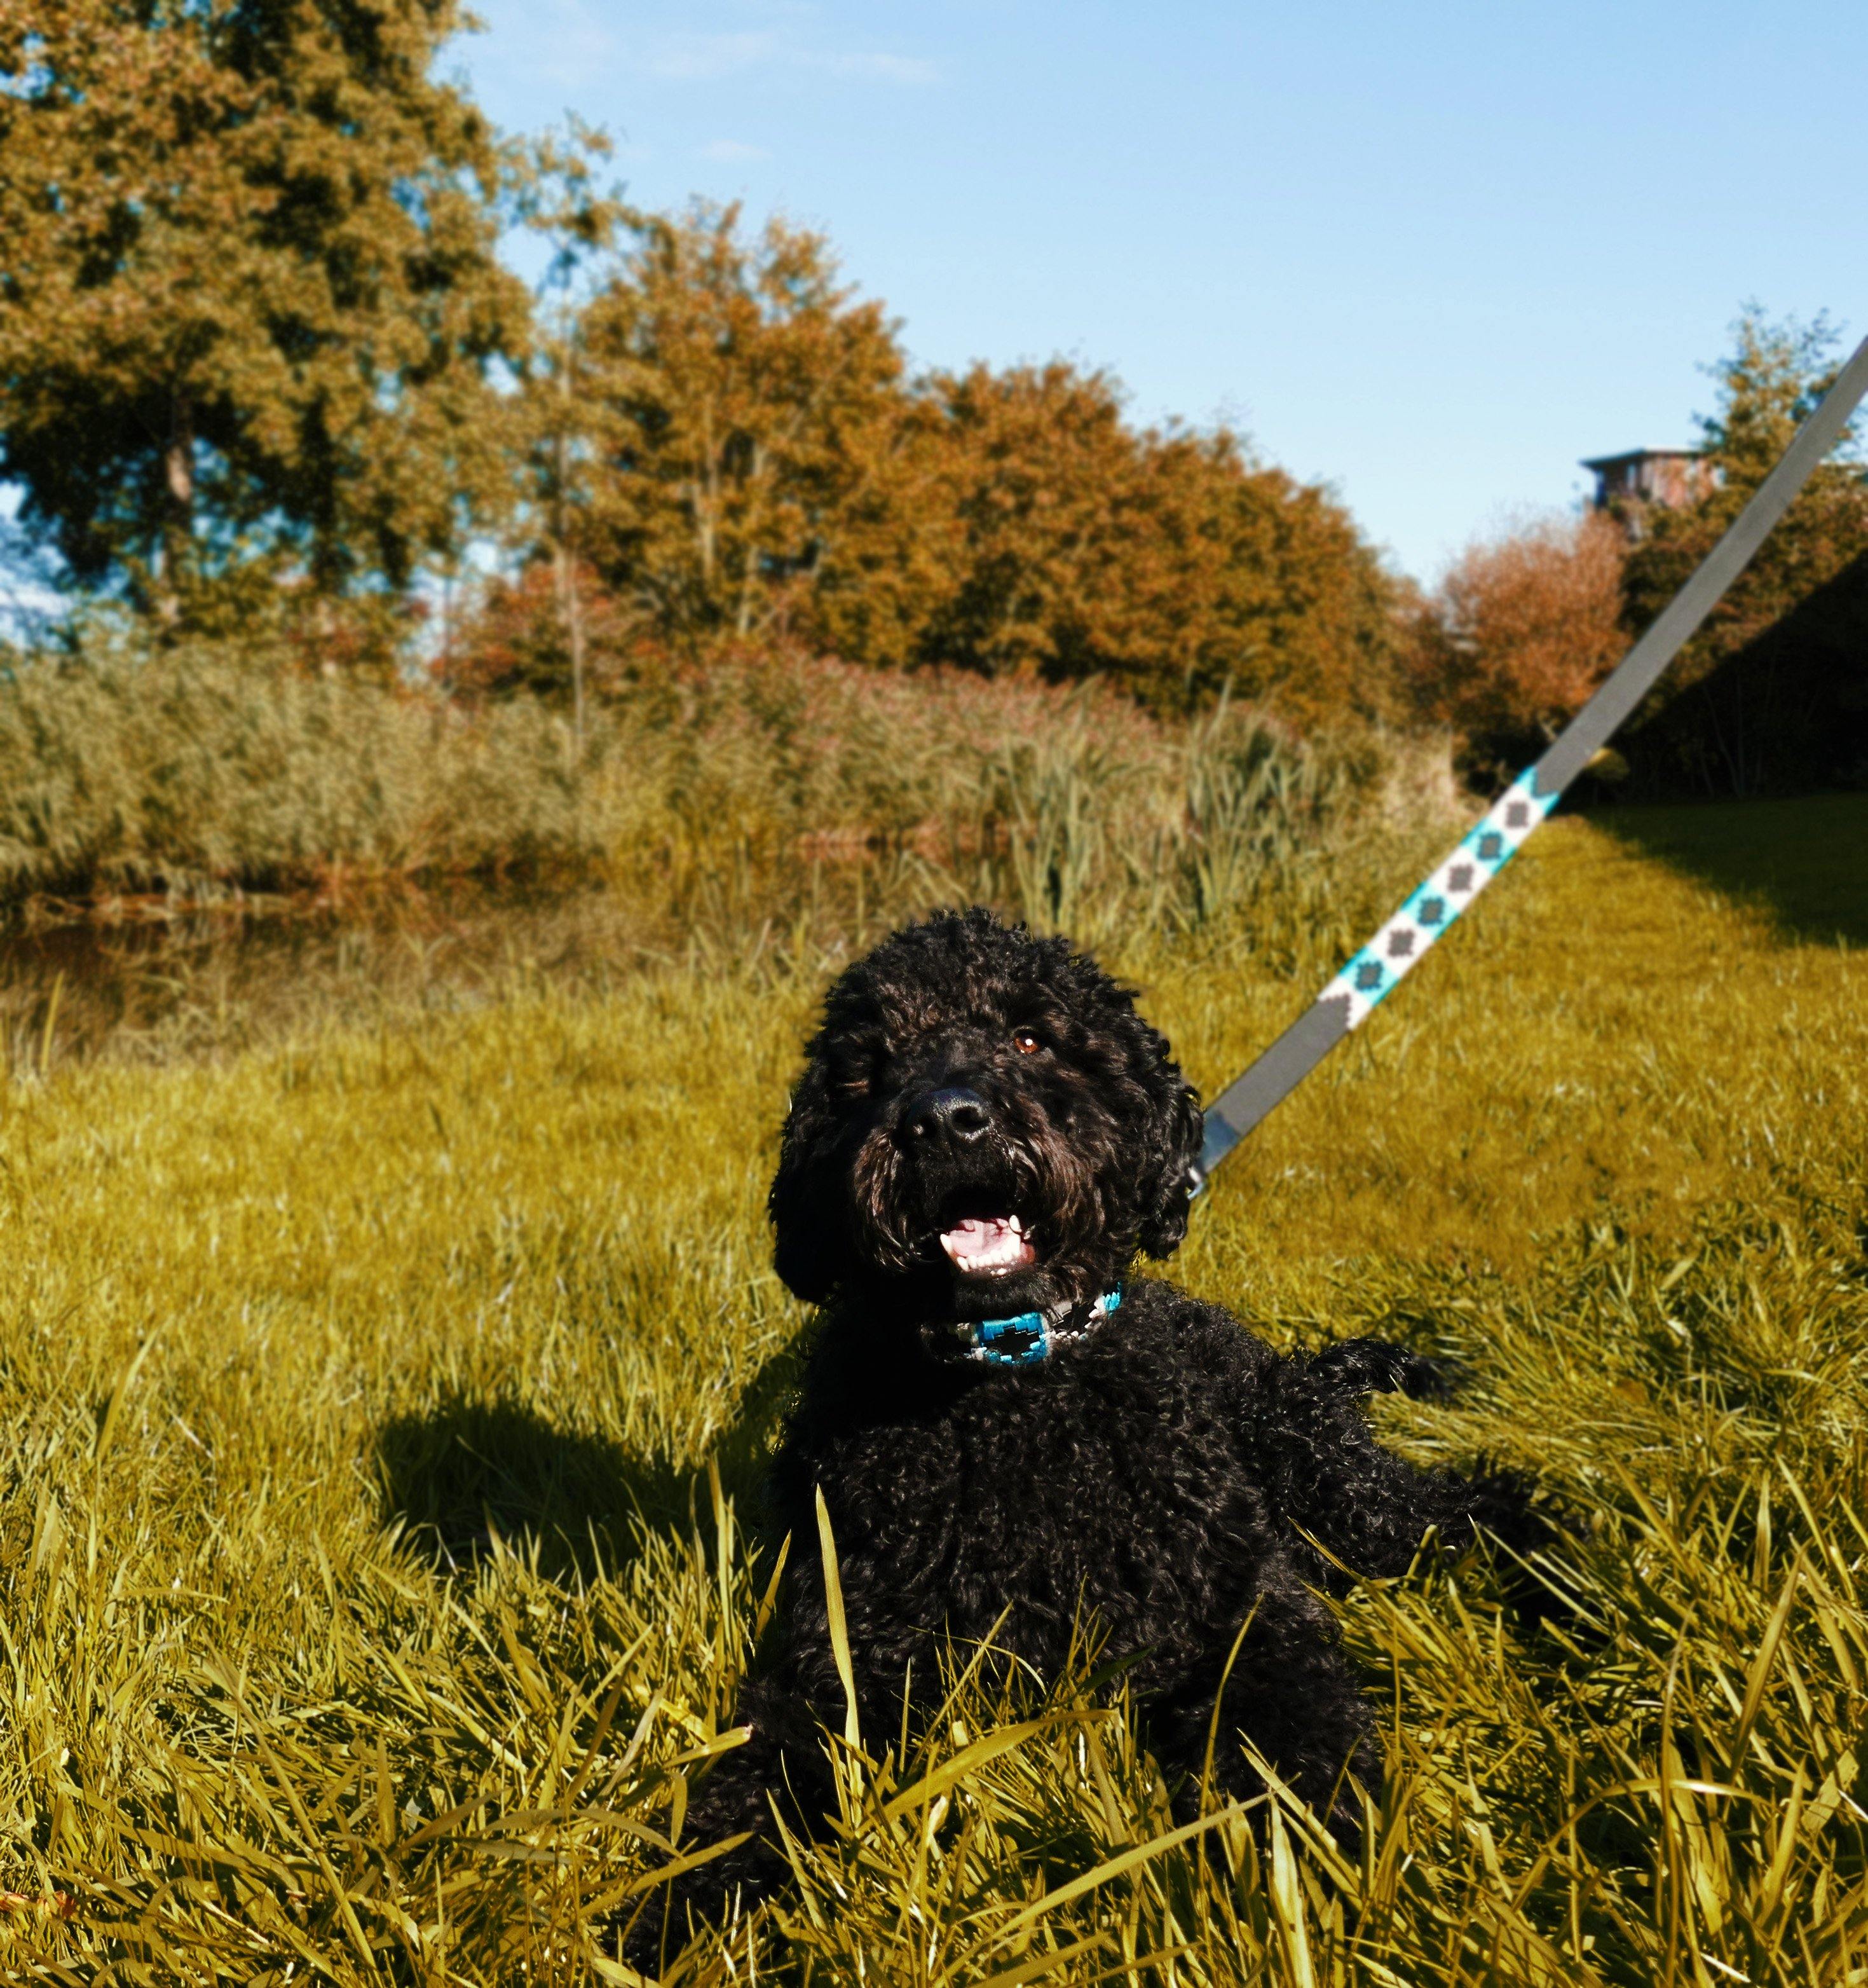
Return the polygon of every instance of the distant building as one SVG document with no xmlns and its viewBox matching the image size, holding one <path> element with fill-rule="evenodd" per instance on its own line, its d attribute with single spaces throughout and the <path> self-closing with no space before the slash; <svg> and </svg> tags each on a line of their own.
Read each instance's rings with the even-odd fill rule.
<svg viewBox="0 0 1868 1988">
<path fill-rule="evenodd" d="M 1720 479 L 1718 470 L 1698 451 L 1639 449 L 1583 462 L 1582 465 L 1597 478 L 1593 507 L 1600 512 L 1617 505 L 1628 508 L 1650 505 L 1674 508 L 1693 503 L 1717 486 Z"/>
</svg>

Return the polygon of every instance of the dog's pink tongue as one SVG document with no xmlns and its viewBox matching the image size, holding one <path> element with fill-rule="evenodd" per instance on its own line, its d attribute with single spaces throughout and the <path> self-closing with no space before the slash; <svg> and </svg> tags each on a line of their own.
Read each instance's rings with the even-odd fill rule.
<svg viewBox="0 0 1868 1988">
<path fill-rule="evenodd" d="M 944 1250 L 957 1266 L 964 1271 L 1006 1271 L 1029 1261 L 1034 1253 L 1025 1242 L 1021 1219 L 1015 1215 L 1002 1218 L 968 1218 L 942 1232 L 940 1239 Z"/>
</svg>

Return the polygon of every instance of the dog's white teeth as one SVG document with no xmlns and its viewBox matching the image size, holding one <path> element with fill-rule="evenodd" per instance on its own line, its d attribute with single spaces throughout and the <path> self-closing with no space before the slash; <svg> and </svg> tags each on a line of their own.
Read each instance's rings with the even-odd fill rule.
<svg viewBox="0 0 1868 1988">
<path fill-rule="evenodd" d="M 940 1239 L 943 1249 L 955 1266 L 964 1272 L 1002 1274 L 1029 1259 L 1031 1254 L 1020 1217 L 1012 1215 L 1001 1218 L 970 1218 L 941 1234 Z"/>
</svg>

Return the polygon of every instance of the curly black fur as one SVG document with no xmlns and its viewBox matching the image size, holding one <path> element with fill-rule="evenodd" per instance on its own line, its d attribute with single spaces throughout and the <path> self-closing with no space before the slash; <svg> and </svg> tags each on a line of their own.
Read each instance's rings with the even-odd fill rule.
<svg viewBox="0 0 1868 1988">
<path fill-rule="evenodd" d="M 1375 1442 L 1360 1403 L 1371 1390 L 1442 1390 L 1437 1371 L 1400 1349 L 1367 1339 L 1282 1357 L 1224 1311 L 1157 1280 L 1129 1276 L 1119 1310 L 1030 1367 L 986 1366 L 956 1353 L 955 1323 L 1043 1309 L 1069 1334 L 1141 1255 L 1167 1256 L 1182 1240 L 1202 1124 L 1197 1097 L 1127 991 L 1062 940 L 1035 938 L 980 910 L 937 915 L 897 933 L 835 982 L 790 1110 L 770 1200 L 780 1276 L 825 1312 L 774 1476 L 776 1512 L 796 1543 L 776 1648 L 738 1707 L 752 1736 L 701 1784 L 689 1814 L 699 1841 L 750 1829 L 759 1841 L 689 1879 L 685 1902 L 758 1895 L 776 1877 L 768 1792 L 806 1830 L 829 1796 L 820 1727 L 841 1729 L 844 1703 L 831 1652 L 813 1503 L 821 1486 L 834 1530 L 863 1729 L 893 1732 L 906 1679 L 917 1694 L 937 1683 L 939 1641 L 986 1638 L 1045 1672 L 1061 1665 L 1079 1621 L 1093 1622 L 1134 1685 L 1156 1756 L 1186 1787 L 1197 1778 L 1228 1662 L 1215 1774 L 1235 1794 L 1258 1787 L 1235 1734 L 1245 1734 L 1309 1800 L 1351 1827 L 1347 1780 L 1376 1776 L 1370 1718 L 1317 1593 L 1341 1577 L 1403 1573 L 1431 1528 L 1458 1542 L 1487 1512 L 1491 1488 L 1418 1471 Z M 1032 1258 L 995 1275 L 956 1268 L 938 1238 L 968 1216 L 1021 1218 Z"/>
</svg>

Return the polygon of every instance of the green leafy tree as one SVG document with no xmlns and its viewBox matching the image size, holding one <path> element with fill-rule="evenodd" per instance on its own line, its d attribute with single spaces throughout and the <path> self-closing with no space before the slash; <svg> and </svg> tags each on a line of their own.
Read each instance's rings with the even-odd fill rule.
<svg viewBox="0 0 1868 1988">
<path fill-rule="evenodd" d="M 84 585 L 117 587 L 171 619 L 209 619 L 242 577 L 266 585 L 289 573 L 316 599 L 405 584 L 426 560 L 444 560 L 510 490 L 499 368 L 525 353 L 529 297 L 494 255 L 505 155 L 480 112 L 429 71 L 464 18 L 448 0 L 0 0 L 0 475 L 24 486 L 23 522 Z"/>
<path fill-rule="evenodd" d="M 1855 445 L 1847 441 L 1815 475 L 1654 693 L 1631 734 L 1630 758 L 1639 782 L 1650 789 L 1737 793 L 1818 785 L 1868 776 L 1868 485 Z M 1826 320 L 1772 322 L 1751 304 L 1735 325 L 1733 350 L 1711 370 L 1720 389 L 1716 411 L 1701 421 L 1708 458 L 1722 481 L 1697 504 L 1647 516 L 1625 566 L 1624 617 L 1631 631 L 1647 626 L 1708 553 L 1776 462 L 1833 377 L 1836 334 Z"/>
</svg>

